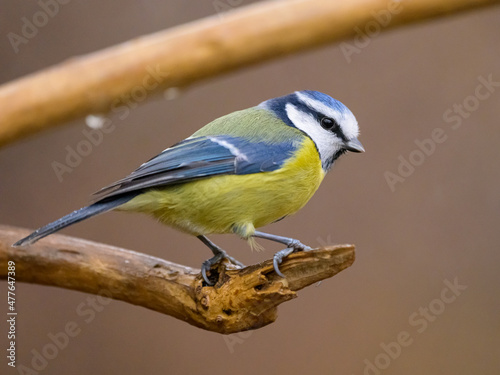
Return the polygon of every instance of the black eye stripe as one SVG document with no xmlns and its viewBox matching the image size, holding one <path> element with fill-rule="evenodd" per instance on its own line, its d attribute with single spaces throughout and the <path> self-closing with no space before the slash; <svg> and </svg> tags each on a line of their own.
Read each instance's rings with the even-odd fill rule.
<svg viewBox="0 0 500 375">
<path fill-rule="evenodd" d="M 290 95 L 275 99 L 271 101 L 269 105 L 269 109 L 273 111 L 277 116 L 289 126 L 296 127 L 295 125 L 288 116 L 286 108 L 287 105 L 292 105 L 297 110 L 313 116 L 319 124 L 323 127 L 321 124 L 321 120 L 326 117 L 327 117 L 335 121 L 336 126 L 330 129 L 325 129 L 333 133 L 343 141 L 347 141 L 347 138 L 344 134 L 342 129 L 339 125 L 337 121 L 330 117 L 325 114 L 321 113 L 315 109 L 309 106 L 298 98 L 296 94 L 290 94 Z"/>
<path fill-rule="evenodd" d="M 332 118 L 327 116 L 321 115 L 318 119 L 321 125 L 324 129 L 333 133 L 343 140 L 346 141 L 347 139 L 342 130 L 342 129 L 336 120 Z"/>
</svg>

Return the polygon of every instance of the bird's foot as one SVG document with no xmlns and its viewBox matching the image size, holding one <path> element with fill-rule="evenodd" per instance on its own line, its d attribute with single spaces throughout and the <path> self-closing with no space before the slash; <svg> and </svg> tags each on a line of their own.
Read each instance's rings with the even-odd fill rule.
<svg viewBox="0 0 500 375">
<path fill-rule="evenodd" d="M 292 252 L 303 251 L 308 251 L 312 250 L 312 248 L 306 245 L 295 239 L 291 239 L 289 240 L 291 241 L 286 244 L 288 248 L 291 248 L 295 250 Z"/>
<path fill-rule="evenodd" d="M 201 267 L 201 271 L 203 279 L 209 286 L 215 285 L 215 282 L 212 282 L 206 273 L 210 273 L 212 266 L 216 265 L 225 259 L 226 259 L 231 263 L 241 268 L 245 267 L 241 262 L 230 256 L 225 252 L 225 251 L 221 250 L 211 258 L 203 262 Z"/>
<path fill-rule="evenodd" d="M 279 251 L 274 255 L 273 260 L 273 264 L 275 272 L 281 277 L 285 278 L 285 275 L 279 270 L 279 266 L 282 262 L 284 258 L 293 253 L 300 251 L 308 251 L 312 250 L 312 248 L 303 244 L 299 241 L 292 238 L 288 244 L 287 242 L 287 248 Z"/>
</svg>

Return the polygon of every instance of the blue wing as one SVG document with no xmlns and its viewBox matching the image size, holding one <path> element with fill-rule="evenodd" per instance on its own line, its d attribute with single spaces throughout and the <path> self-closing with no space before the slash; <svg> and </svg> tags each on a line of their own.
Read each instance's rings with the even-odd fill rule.
<svg viewBox="0 0 500 375">
<path fill-rule="evenodd" d="M 300 144 L 296 139 L 279 143 L 251 142 L 239 137 L 227 136 L 204 136 L 185 140 L 165 150 L 157 156 L 142 165 L 128 176 L 102 189 L 96 193 L 99 201 L 106 198 L 115 196 L 130 192 L 135 192 L 150 188 L 154 188 L 183 183 L 202 178 L 225 174 L 248 174 L 273 171 L 277 169 L 288 159 L 292 156 Z"/>
</svg>

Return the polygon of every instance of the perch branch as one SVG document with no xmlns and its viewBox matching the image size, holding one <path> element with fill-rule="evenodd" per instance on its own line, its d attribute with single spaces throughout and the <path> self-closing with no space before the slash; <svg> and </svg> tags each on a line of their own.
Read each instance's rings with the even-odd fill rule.
<svg viewBox="0 0 500 375">
<path fill-rule="evenodd" d="M 239 270 L 227 264 L 220 265 L 217 271 L 218 281 L 214 287 L 204 286 L 199 270 L 173 263 L 141 253 L 60 235 L 53 235 L 27 248 L 12 248 L 10 244 L 29 233 L 24 229 L 0 226 L 0 279 L 7 279 L 8 261 L 15 261 L 16 281 L 55 286 L 100 295 L 138 305 L 175 317 L 200 328 L 226 334 L 262 327 L 275 321 L 277 317 L 277 305 L 296 297 L 296 291 L 314 283 L 333 276 L 351 265 L 354 260 L 354 245 L 340 245 L 327 247 L 308 252 L 295 253 L 286 258 L 280 268 L 287 278 L 280 278 L 273 270 L 272 259 Z"/>
<path fill-rule="evenodd" d="M 107 113 L 123 104 L 134 100 L 134 96 L 143 98 L 170 88 L 185 87 L 198 81 L 253 64 L 352 37 L 371 23 L 378 23 L 379 30 L 385 30 L 463 11 L 500 3 L 500 0 L 414 0 L 410 1 L 376 0 L 327 1 L 322 0 L 280 0 L 259 3 L 233 10 L 220 19 L 217 15 L 143 37 L 90 54 L 72 58 L 52 67 L 0 86 L 0 146 L 44 129 L 87 114 Z M 398 11 L 391 11 L 387 22 L 376 21 L 374 15 L 394 8 Z"/>
</svg>

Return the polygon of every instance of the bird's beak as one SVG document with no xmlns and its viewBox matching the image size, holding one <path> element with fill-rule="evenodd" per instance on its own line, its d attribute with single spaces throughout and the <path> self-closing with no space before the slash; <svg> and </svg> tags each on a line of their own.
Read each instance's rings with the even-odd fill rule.
<svg viewBox="0 0 500 375">
<path fill-rule="evenodd" d="M 349 151 L 358 153 L 365 152 L 365 150 L 361 143 L 358 139 L 354 138 L 354 139 L 348 141 L 344 143 L 344 148 Z"/>
</svg>

